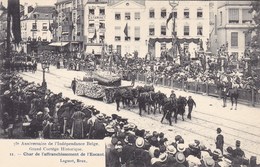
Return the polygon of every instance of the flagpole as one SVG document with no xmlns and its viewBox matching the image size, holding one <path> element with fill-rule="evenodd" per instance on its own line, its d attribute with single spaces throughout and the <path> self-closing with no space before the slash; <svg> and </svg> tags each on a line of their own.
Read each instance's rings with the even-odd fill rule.
<svg viewBox="0 0 260 167">
<path fill-rule="evenodd" d="M 175 55 L 177 58 L 177 45 L 176 47 L 177 42 L 177 38 L 175 30 L 175 25 L 176 19 L 174 15 L 174 11 L 175 7 L 179 6 L 178 5 L 178 2 L 175 2 L 175 0 L 172 0 L 172 3 L 171 0 L 169 1 L 171 2 L 169 2 L 172 7 L 172 19 L 173 23 L 172 32 L 172 53 L 173 51 L 172 55 L 174 56 L 174 52 L 175 50 Z"/>
</svg>

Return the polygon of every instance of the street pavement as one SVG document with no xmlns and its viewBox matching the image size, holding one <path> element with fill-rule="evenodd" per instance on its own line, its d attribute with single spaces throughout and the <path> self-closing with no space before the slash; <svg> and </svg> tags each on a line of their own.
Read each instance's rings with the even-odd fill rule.
<svg viewBox="0 0 260 167">
<path fill-rule="evenodd" d="M 93 105 L 102 112 L 108 115 L 115 113 L 125 118 L 128 118 L 128 122 L 133 122 L 140 128 L 151 132 L 155 131 L 159 132 L 163 132 L 170 142 L 174 141 L 174 137 L 178 134 L 183 136 L 186 144 L 192 143 L 195 139 L 199 140 L 211 149 L 215 149 L 216 128 L 221 127 L 225 142 L 224 148 L 230 146 L 234 147 L 236 139 L 241 141 L 241 147 L 245 152 L 248 159 L 252 155 L 260 157 L 260 152 L 258 148 L 260 148 L 260 109 L 245 105 L 238 104 L 238 110 L 230 110 L 231 103 L 228 100 L 228 107 L 224 108 L 222 106 L 222 100 L 217 98 L 187 92 L 179 90 L 175 90 L 177 97 L 180 95 L 187 97 L 192 96 L 196 103 L 196 107 L 192 113 L 192 120 L 187 119 L 187 111 L 186 109 L 185 121 L 182 121 L 180 115 L 177 124 L 173 123 L 173 126 L 169 126 L 167 120 L 164 120 L 163 124 L 159 123 L 162 116 L 160 113 L 147 115 L 145 112 L 141 118 L 138 114 L 138 109 L 123 109 L 122 107 L 118 113 L 115 103 L 107 104 L 102 101 L 91 99 L 81 96 L 74 95 L 70 87 L 71 82 L 73 78 L 82 79 L 86 73 L 81 71 L 69 71 L 66 69 L 58 69 L 51 65 L 49 73 L 46 73 L 46 79 L 48 88 L 55 93 L 59 93 L 62 92 L 63 96 L 82 101 L 87 105 Z M 29 81 L 41 84 L 42 80 L 42 70 L 38 69 L 34 74 L 30 72 L 25 72 L 20 75 L 25 79 Z M 155 86 L 155 91 L 159 90 L 169 96 L 172 89 L 165 87 L 161 87 Z M 123 81 L 121 85 L 130 85 L 129 81 Z M 136 83 L 136 85 L 145 85 L 142 83 Z"/>
</svg>

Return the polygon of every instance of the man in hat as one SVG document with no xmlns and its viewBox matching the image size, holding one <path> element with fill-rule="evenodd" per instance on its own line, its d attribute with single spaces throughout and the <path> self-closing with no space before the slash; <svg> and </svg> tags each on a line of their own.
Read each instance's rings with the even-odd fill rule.
<svg viewBox="0 0 260 167">
<path fill-rule="evenodd" d="M 127 167 L 133 159 L 134 161 L 134 153 L 135 149 L 136 149 L 134 144 L 135 142 L 135 136 L 131 134 L 127 135 L 129 136 L 126 136 L 125 140 L 126 144 L 127 145 L 123 146 L 122 151 L 121 164 L 126 164 Z"/>
<path fill-rule="evenodd" d="M 217 128 L 217 135 L 215 145 L 216 143 L 216 149 L 220 149 L 223 155 L 224 138 L 224 136 L 220 133 L 222 132 L 221 128 Z"/>
<path fill-rule="evenodd" d="M 240 148 L 241 143 L 238 139 L 236 142 L 236 149 L 233 150 L 233 156 L 235 157 L 244 158 L 245 156 L 245 155 L 244 151 Z"/>
<path fill-rule="evenodd" d="M 120 111 L 119 107 L 120 107 L 121 94 L 119 89 L 116 89 L 114 94 L 114 98 L 116 102 L 116 105 L 117 111 Z"/>
<path fill-rule="evenodd" d="M 191 113 L 194 105 L 196 108 L 196 103 L 195 102 L 191 96 L 190 95 L 187 102 L 188 106 L 188 113 L 187 118 L 191 120 Z"/>
<path fill-rule="evenodd" d="M 75 77 L 73 81 L 72 79 L 71 87 L 72 89 L 74 94 L 75 94 L 76 88 L 76 82 L 77 82 Z"/>
</svg>

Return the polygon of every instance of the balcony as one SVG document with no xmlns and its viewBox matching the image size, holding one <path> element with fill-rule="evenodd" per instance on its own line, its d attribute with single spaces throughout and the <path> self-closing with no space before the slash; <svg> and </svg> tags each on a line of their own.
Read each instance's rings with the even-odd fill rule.
<svg viewBox="0 0 260 167">
<path fill-rule="evenodd" d="M 105 18 L 105 15 L 98 15 L 100 16 L 93 15 L 89 15 L 88 18 L 90 20 L 97 20 L 95 19 L 101 20 L 105 20 L 106 16 Z"/>
</svg>

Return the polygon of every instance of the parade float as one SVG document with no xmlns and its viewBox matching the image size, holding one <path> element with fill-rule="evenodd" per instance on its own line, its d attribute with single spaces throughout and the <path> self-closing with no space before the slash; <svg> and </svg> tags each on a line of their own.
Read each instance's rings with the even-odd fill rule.
<svg viewBox="0 0 260 167">
<path fill-rule="evenodd" d="M 76 89 L 76 94 L 80 96 L 84 96 L 95 99 L 100 100 L 102 100 L 107 103 L 112 103 L 114 100 L 114 93 L 116 89 L 126 89 L 132 86 L 121 86 L 121 79 L 118 75 L 110 73 L 106 71 L 94 71 L 93 73 L 89 73 L 84 76 L 82 80 L 77 80 Z"/>
</svg>

